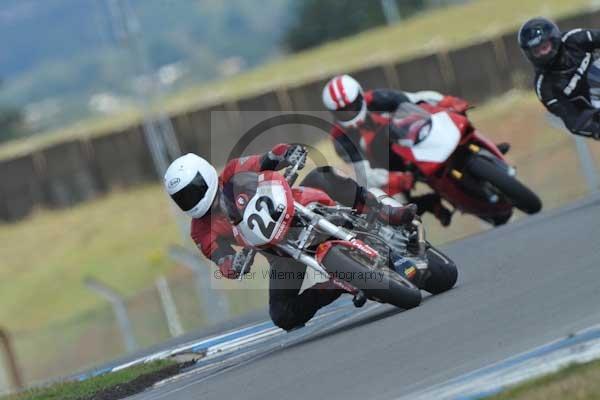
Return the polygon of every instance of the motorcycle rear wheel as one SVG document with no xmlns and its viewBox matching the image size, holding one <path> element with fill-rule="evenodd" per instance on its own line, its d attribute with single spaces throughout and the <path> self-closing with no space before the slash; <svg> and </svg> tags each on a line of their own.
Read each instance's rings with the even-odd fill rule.
<svg viewBox="0 0 600 400">
<path fill-rule="evenodd" d="M 421 303 L 422 297 L 420 290 L 418 288 L 406 281 L 395 272 L 386 268 L 382 269 L 373 269 L 368 267 L 361 262 L 359 254 L 353 254 L 353 250 L 347 248 L 342 246 L 334 246 L 329 251 L 322 262 L 327 271 L 342 280 L 363 291 L 369 299 L 390 304 L 403 309 L 410 309 L 416 307 Z"/>
</svg>

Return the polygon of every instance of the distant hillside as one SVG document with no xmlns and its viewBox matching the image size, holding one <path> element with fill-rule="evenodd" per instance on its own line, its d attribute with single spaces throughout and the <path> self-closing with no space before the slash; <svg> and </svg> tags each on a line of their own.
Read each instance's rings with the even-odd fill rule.
<svg viewBox="0 0 600 400">
<path fill-rule="evenodd" d="M 3 0 L 0 10 L 0 35 L 3 39 L 4 50 L 0 55 L 0 77 L 4 84 L 0 96 L 0 103 L 21 106 L 49 99 L 59 101 L 51 107 L 67 108 L 74 119 L 87 112 L 87 99 L 95 92 L 127 93 L 131 88 L 132 67 L 130 53 L 123 50 L 114 32 L 120 25 L 111 19 L 110 4 L 120 4 L 114 0 Z M 129 0 L 140 20 L 144 47 L 153 69 L 176 62 L 182 62 L 190 73 L 182 81 L 203 81 L 219 75 L 223 60 L 234 57 L 239 67 L 252 67 L 277 54 L 283 33 L 287 26 L 291 0 L 263 0 L 259 2 L 243 0 L 216 1 L 212 0 Z"/>
</svg>

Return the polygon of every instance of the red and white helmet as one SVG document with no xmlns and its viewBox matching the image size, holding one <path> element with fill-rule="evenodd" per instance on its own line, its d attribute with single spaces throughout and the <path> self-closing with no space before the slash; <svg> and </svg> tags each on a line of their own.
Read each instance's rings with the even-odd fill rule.
<svg viewBox="0 0 600 400">
<path fill-rule="evenodd" d="M 361 86 L 355 79 L 348 75 L 340 75 L 331 79 L 325 86 L 322 93 L 323 102 L 326 108 L 332 112 L 338 124 L 344 127 L 355 127 L 361 124 L 365 120 L 367 112 L 367 105 L 363 95 L 363 91 Z"/>
</svg>

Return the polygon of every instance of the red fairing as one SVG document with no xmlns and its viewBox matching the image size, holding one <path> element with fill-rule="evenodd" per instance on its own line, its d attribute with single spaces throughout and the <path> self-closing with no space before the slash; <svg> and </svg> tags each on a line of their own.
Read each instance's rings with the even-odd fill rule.
<svg viewBox="0 0 600 400">
<path fill-rule="evenodd" d="M 448 113 L 448 114 L 452 120 L 463 137 L 468 132 L 473 129 L 472 128 L 471 124 L 467 117 L 463 116 L 463 115 L 451 112 Z"/>
<path fill-rule="evenodd" d="M 306 206 L 312 203 L 319 203 L 328 206 L 333 206 L 336 204 L 326 193 L 321 190 L 313 188 L 300 186 L 302 187 L 298 187 L 292 188 L 292 195 L 295 201 L 296 201 L 304 206 Z"/>
<path fill-rule="evenodd" d="M 402 146 L 394 142 L 391 146 L 392 150 L 407 162 L 407 164 L 412 164 L 417 165 L 419 169 L 424 175 L 428 176 L 433 174 L 444 165 L 443 163 L 427 162 L 421 161 L 417 161 L 415 158 L 411 148 L 409 147 Z"/>
<path fill-rule="evenodd" d="M 362 241 L 358 239 L 354 239 L 351 241 L 336 240 L 332 240 L 325 242 L 321 243 L 317 248 L 315 257 L 318 262 L 322 264 L 322 261 L 333 246 L 341 246 L 358 250 L 372 259 L 373 259 L 380 255 L 377 251 Z"/>
<path fill-rule="evenodd" d="M 471 141 L 485 148 L 491 152 L 497 157 L 502 160 L 506 161 L 505 157 L 499 150 L 495 143 L 479 133 L 477 130 L 474 130 L 470 138 Z"/>
<path fill-rule="evenodd" d="M 275 171 L 265 171 L 259 175 L 258 179 L 259 181 L 258 187 L 272 185 L 280 185 L 285 189 L 286 203 L 286 209 L 285 214 L 279 225 L 277 232 L 270 242 L 259 247 L 268 247 L 276 244 L 282 240 L 286 236 L 295 213 L 294 200 L 291 189 L 286 179 L 279 173 Z M 233 233 L 237 241 L 242 244 L 247 245 L 244 241 L 238 230 L 234 226 Z"/>
<path fill-rule="evenodd" d="M 442 107 L 446 109 L 449 109 L 457 113 L 464 113 L 468 110 L 470 105 L 466 100 L 456 97 L 447 95 L 439 102 L 438 102 L 437 106 Z"/>
</svg>

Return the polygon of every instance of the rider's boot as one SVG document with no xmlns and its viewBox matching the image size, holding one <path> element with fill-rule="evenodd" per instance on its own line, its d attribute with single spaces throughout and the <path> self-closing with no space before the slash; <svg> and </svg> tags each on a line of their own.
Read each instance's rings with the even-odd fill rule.
<svg viewBox="0 0 600 400">
<path fill-rule="evenodd" d="M 371 189 L 366 193 L 364 203 L 369 213 L 373 212 L 377 213 L 377 218 L 383 222 L 392 225 L 403 225 L 411 223 L 417 214 L 418 207 L 414 204 L 403 205 L 393 198 L 389 196 L 384 192 L 378 189 Z"/>
<path fill-rule="evenodd" d="M 434 208 L 433 212 L 435 216 L 440 222 L 442 226 L 446 227 L 450 225 L 451 224 L 452 216 L 453 215 L 451 211 L 445 207 L 443 205 L 440 201 L 439 203 L 434 206 Z"/>
<path fill-rule="evenodd" d="M 441 201 L 441 197 L 435 193 L 430 193 L 421 196 L 413 197 L 412 200 L 418 207 L 418 214 L 422 215 L 426 212 L 432 213 L 440 222 L 442 226 L 446 227 L 450 225 L 453 213 L 443 205 Z"/>
</svg>

